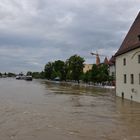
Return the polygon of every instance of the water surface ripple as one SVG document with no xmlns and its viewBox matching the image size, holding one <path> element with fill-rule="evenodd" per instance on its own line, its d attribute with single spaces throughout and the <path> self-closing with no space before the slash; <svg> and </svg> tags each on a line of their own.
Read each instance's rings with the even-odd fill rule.
<svg viewBox="0 0 140 140">
<path fill-rule="evenodd" d="M 0 139 L 3 140 L 140 140 L 140 104 L 133 102 L 127 100 L 123 101 L 119 98 L 115 97 L 115 94 L 113 90 L 102 89 L 89 87 L 83 87 L 74 85 L 55 83 L 48 82 L 40 80 L 34 80 L 31 82 L 22 80 L 18 80 L 5 78 L 6 79 L 0 79 Z"/>
</svg>

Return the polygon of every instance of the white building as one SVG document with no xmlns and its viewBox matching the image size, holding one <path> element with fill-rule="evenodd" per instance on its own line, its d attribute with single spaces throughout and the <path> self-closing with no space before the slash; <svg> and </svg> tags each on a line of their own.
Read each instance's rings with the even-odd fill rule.
<svg viewBox="0 0 140 140">
<path fill-rule="evenodd" d="M 116 95 L 121 97 L 124 98 L 139 102 L 140 102 L 140 13 L 139 13 L 133 24 L 130 29 L 123 42 L 119 49 L 115 55 L 116 59 Z"/>
<path fill-rule="evenodd" d="M 109 75 L 113 77 L 114 80 L 116 76 L 115 74 L 116 74 L 115 61 L 115 57 L 113 55 L 109 61 Z"/>
</svg>

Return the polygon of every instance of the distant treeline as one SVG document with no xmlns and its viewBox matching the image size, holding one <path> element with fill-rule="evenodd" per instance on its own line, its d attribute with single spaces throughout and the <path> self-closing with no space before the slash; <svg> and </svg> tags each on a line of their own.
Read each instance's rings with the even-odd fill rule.
<svg viewBox="0 0 140 140">
<path fill-rule="evenodd" d="M 10 72 L 6 73 L 7 72 L 3 73 L 0 73 L 0 77 L 15 77 L 17 75 L 15 74 Z"/>
<path fill-rule="evenodd" d="M 104 64 L 100 64 L 100 65 L 93 64 L 92 69 L 88 71 L 85 74 L 83 71 L 85 59 L 80 56 L 76 55 L 74 55 L 65 61 L 59 60 L 57 60 L 53 62 L 49 62 L 44 66 L 44 70 L 41 71 L 43 72 L 33 72 L 29 71 L 25 74 L 27 75 L 31 75 L 33 78 L 38 79 L 58 80 L 63 81 L 77 81 L 78 83 L 81 81 L 85 82 L 86 83 L 91 83 L 89 82 L 98 83 L 102 83 L 112 81 L 114 80 L 113 77 L 109 76 L 109 74 L 108 65 Z M 14 77 L 17 75 L 13 73 L 8 72 L 10 73 L 0 73 L 0 77 Z"/>
<path fill-rule="evenodd" d="M 57 60 L 53 62 L 49 62 L 44 66 L 44 70 L 41 72 L 33 72 L 29 71 L 28 70 L 27 75 L 32 75 L 34 79 L 35 78 L 38 78 L 52 80 L 69 81 L 76 81 L 79 83 L 80 80 L 86 82 L 86 83 L 90 82 L 97 83 L 102 83 L 108 81 L 112 81 L 113 79 L 113 77 L 109 76 L 108 65 L 102 64 L 98 65 L 98 66 L 95 64 L 94 63 L 92 69 L 88 71 L 85 73 L 83 73 L 84 64 L 85 60 L 81 56 L 75 55 L 74 55 L 65 61 L 59 60 Z"/>
</svg>

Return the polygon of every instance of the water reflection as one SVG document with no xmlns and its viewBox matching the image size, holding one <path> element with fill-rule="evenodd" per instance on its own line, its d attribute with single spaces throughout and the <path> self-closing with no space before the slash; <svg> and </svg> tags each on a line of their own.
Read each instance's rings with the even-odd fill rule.
<svg viewBox="0 0 140 140">
<path fill-rule="evenodd" d="M 41 83 L 45 85 L 47 90 L 49 90 L 47 89 L 51 90 L 55 93 L 62 94 L 67 94 L 82 95 L 90 95 L 95 96 L 97 95 L 108 96 L 108 92 L 109 94 L 113 93 L 114 94 L 113 90 L 109 89 L 101 88 L 94 88 L 90 86 L 82 86 L 69 83 L 60 83 L 52 82 L 44 81 Z"/>
<path fill-rule="evenodd" d="M 140 133 L 139 135 L 140 127 L 140 104 L 133 102 L 125 100 L 124 101 L 119 98 L 115 97 L 114 92 L 106 89 L 101 89 L 97 88 L 76 86 L 71 86 L 62 84 L 57 84 L 50 87 L 49 88 L 46 82 L 46 88 L 51 89 L 54 93 L 61 94 L 71 94 L 69 101 L 70 102 L 72 107 L 74 107 L 74 111 L 70 113 L 74 114 L 74 118 L 76 113 L 77 117 L 78 115 L 78 119 L 82 120 L 86 119 L 85 120 L 90 123 L 95 125 L 93 126 L 98 129 L 97 130 L 101 131 L 102 134 L 97 133 L 98 137 L 100 135 L 102 136 L 97 138 L 106 139 L 133 139 L 140 139 Z"/>
</svg>

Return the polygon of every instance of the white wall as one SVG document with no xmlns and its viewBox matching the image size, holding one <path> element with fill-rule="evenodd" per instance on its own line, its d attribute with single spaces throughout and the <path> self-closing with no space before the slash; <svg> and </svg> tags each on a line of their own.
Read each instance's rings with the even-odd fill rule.
<svg viewBox="0 0 140 140">
<path fill-rule="evenodd" d="M 116 74 L 115 69 L 115 65 L 111 65 L 110 67 L 109 65 L 109 74 L 111 77 L 113 72 L 114 74 L 114 78 L 115 76 L 115 72 Z"/>
<path fill-rule="evenodd" d="M 121 55 L 116 58 L 116 95 L 121 97 L 122 96 L 122 92 L 124 92 L 124 98 L 129 99 L 131 100 L 131 96 L 133 96 L 132 100 L 139 102 L 140 102 L 140 86 L 139 81 L 140 67 L 140 63 L 138 63 L 138 55 L 140 55 L 140 48 L 137 49 L 132 51 L 131 51 L 127 53 Z M 131 84 L 130 75 L 130 74 L 134 74 L 134 84 Z M 127 82 L 125 85 L 124 80 L 124 74 L 126 74 L 127 78 Z M 124 67 L 123 63 L 123 59 L 126 58 L 126 64 Z"/>
</svg>

